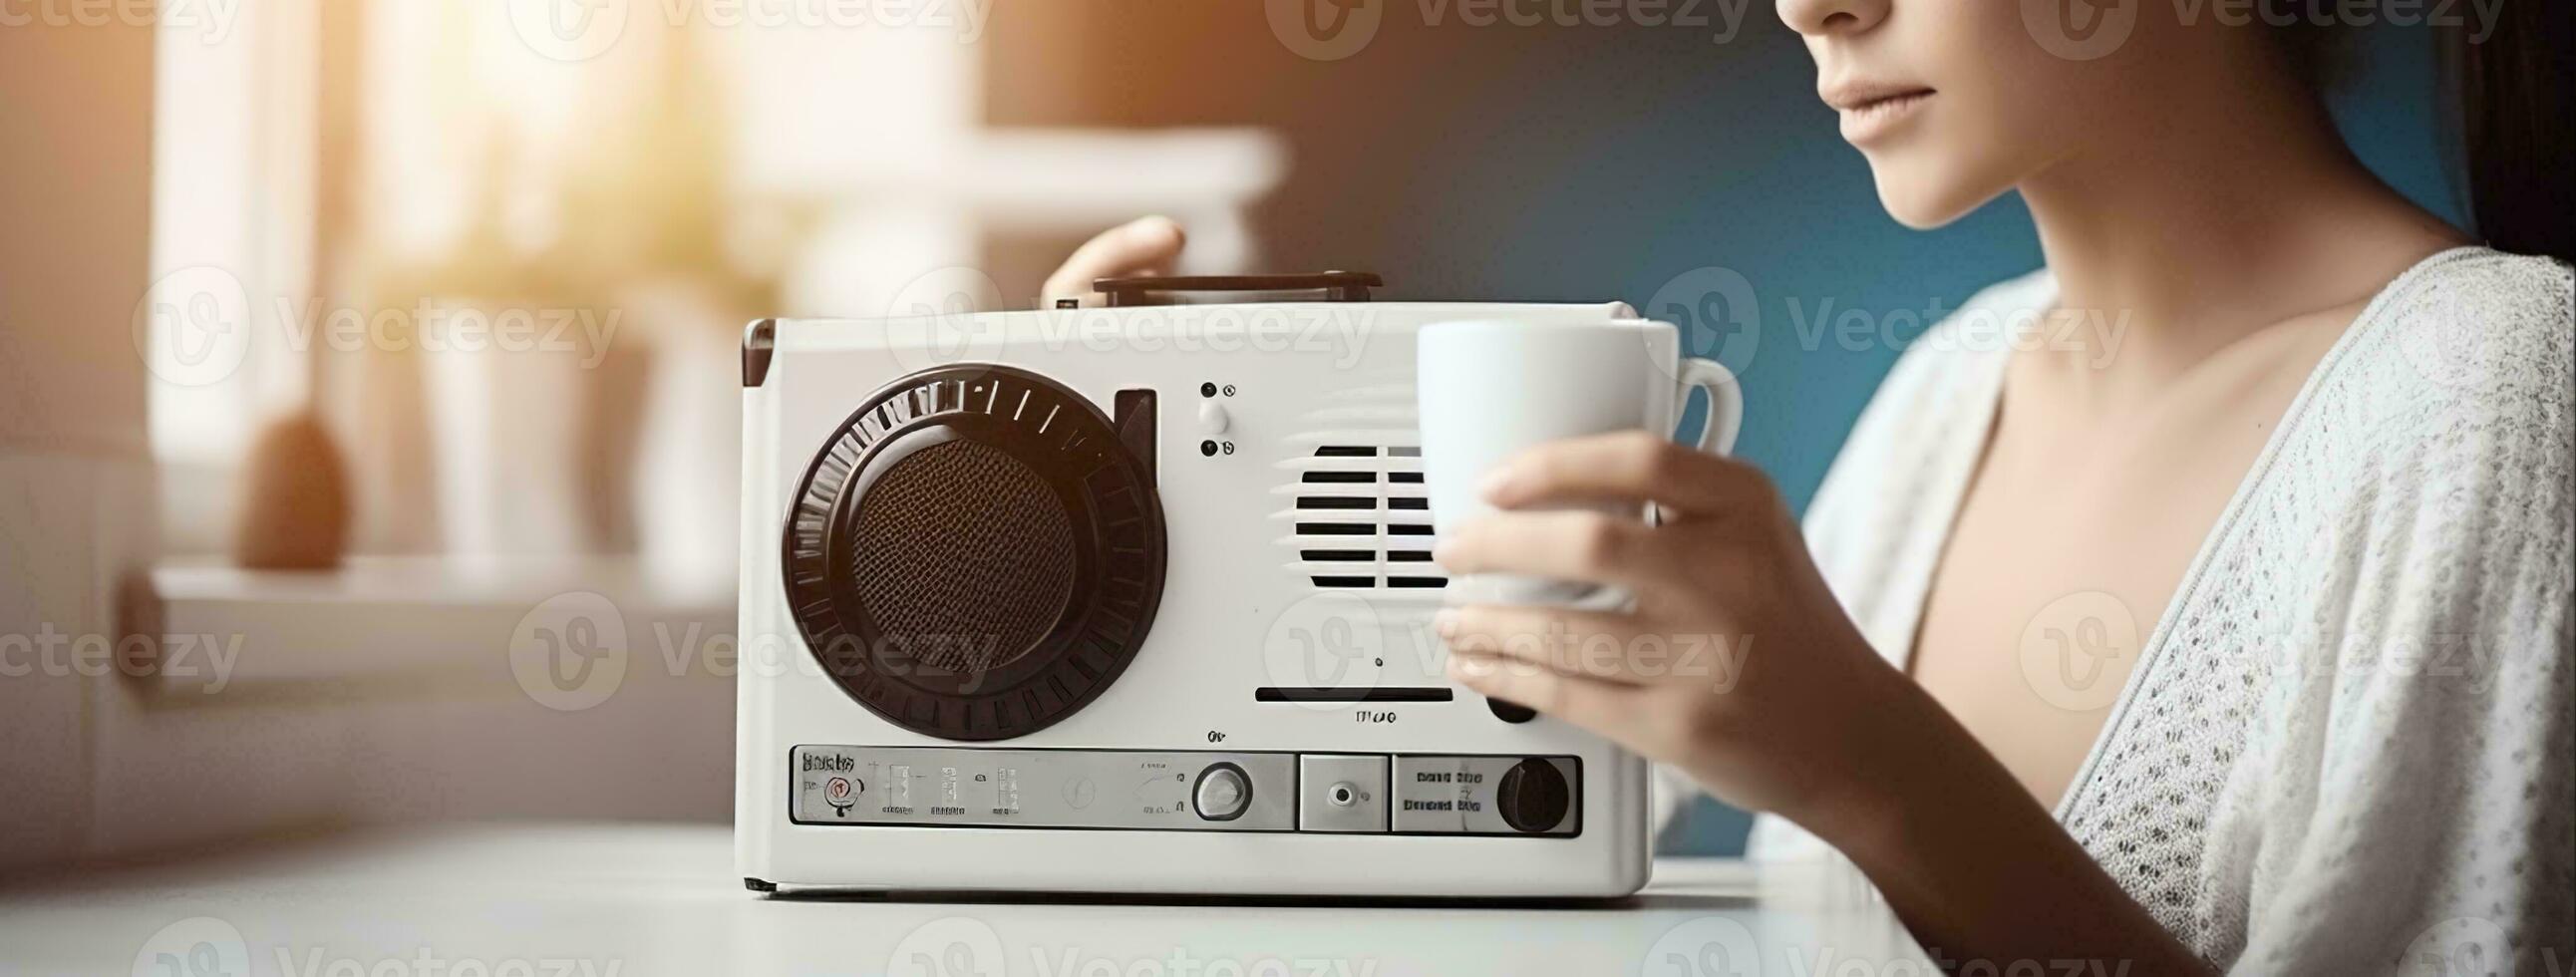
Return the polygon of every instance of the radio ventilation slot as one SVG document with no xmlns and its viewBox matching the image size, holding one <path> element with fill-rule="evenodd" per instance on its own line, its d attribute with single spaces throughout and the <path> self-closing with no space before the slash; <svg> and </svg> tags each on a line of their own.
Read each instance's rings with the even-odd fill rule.
<svg viewBox="0 0 2576 977">
<path fill-rule="evenodd" d="M 1289 523 L 1290 534 L 1280 540 L 1290 567 L 1320 590 L 1366 592 L 1386 599 L 1436 601 L 1448 581 L 1431 561 L 1432 528 L 1411 411 L 1363 407 L 1337 410 L 1329 420 L 1399 421 L 1401 426 L 1352 425 L 1339 430 L 1309 434 L 1290 442 L 1291 455 L 1279 464 L 1287 478 L 1276 491 L 1288 506 L 1276 516 Z"/>
</svg>

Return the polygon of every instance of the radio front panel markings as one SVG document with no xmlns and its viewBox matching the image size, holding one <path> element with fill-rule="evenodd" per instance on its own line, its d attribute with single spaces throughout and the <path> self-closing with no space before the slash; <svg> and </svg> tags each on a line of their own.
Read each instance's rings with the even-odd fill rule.
<svg viewBox="0 0 2576 977">
<path fill-rule="evenodd" d="M 1574 757 L 1349 754 L 1200 751 L 1141 751 L 828 746 L 804 745 L 791 750 L 790 820 L 797 824 L 1191 831 L 1424 834 L 1569 837 L 1580 834 L 1581 760 Z"/>
<path fill-rule="evenodd" d="M 799 746 L 792 751 L 791 820 L 804 824 L 870 824 L 1230 831 L 1294 831 L 1295 756 L 1286 754 L 1010 750 Z"/>
</svg>

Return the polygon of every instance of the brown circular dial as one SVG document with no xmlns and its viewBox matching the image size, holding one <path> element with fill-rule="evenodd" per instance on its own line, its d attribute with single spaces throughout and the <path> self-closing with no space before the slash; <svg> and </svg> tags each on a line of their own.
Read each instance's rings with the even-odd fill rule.
<svg viewBox="0 0 2576 977">
<path fill-rule="evenodd" d="M 1165 563 L 1164 521 L 1149 469 L 1122 446 L 1110 421 L 1091 402 L 1038 374 L 999 365 L 961 365 L 918 372 L 878 390 L 829 437 L 797 488 L 782 541 L 787 597 L 801 636 L 827 675 L 857 702 L 903 728 L 951 740 L 994 740 L 1026 735 L 1068 717 L 1108 687 L 1141 647 L 1160 601 Z"/>
</svg>

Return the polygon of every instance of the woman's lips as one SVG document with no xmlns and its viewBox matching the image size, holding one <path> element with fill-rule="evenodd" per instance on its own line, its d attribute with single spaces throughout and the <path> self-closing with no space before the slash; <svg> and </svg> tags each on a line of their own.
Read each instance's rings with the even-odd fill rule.
<svg viewBox="0 0 2576 977">
<path fill-rule="evenodd" d="M 1839 111 L 1841 133 L 1847 141 L 1857 145 L 1879 138 L 1918 113 L 1935 93 L 1932 89 L 1915 87 L 1880 87 L 1833 92 L 1825 99 Z"/>
</svg>

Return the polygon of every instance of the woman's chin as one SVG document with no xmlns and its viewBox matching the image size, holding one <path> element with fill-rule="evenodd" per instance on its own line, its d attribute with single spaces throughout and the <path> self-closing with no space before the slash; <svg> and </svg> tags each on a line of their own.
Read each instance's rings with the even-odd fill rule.
<svg viewBox="0 0 2576 977">
<path fill-rule="evenodd" d="M 1949 174 L 1932 174 L 1929 167 L 1914 167 L 1873 159 L 1873 173 L 1879 197 L 1886 212 L 1901 225 L 1914 230 L 1931 230 L 1954 222 L 2000 194 L 2006 187 L 1987 188 L 1983 184 L 1949 178 Z"/>
</svg>

